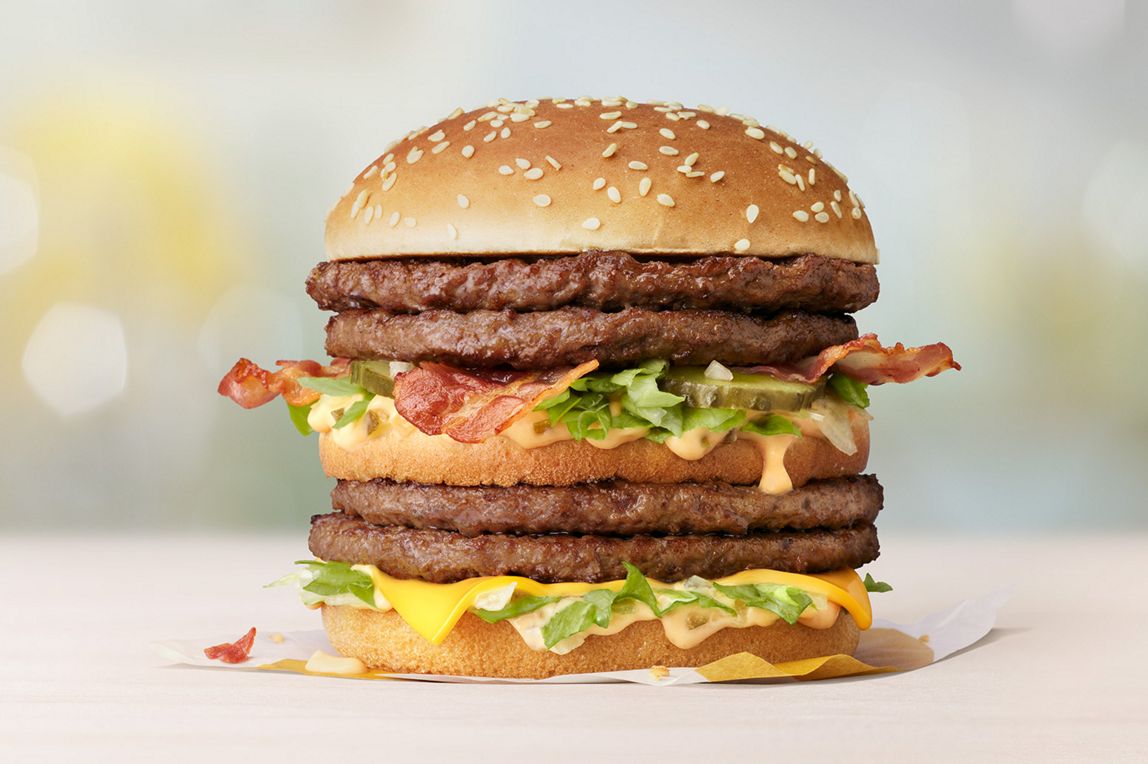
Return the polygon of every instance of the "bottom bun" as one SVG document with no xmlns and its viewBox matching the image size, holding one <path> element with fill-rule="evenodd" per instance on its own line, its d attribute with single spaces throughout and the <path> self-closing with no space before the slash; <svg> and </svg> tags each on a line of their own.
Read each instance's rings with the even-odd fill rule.
<svg viewBox="0 0 1148 764">
<path fill-rule="evenodd" d="M 698 667 L 739 652 L 749 652 L 773 663 L 837 654 L 853 654 L 859 641 L 859 629 L 850 615 L 842 609 L 834 625 L 826 630 L 778 622 L 768 627 L 724 628 L 691 649 L 681 649 L 668 641 L 658 621 L 640 621 L 611 636 L 590 636 L 583 645 L 564 655 L 530 649 L 509 622 L 488 624 L 470 613 L 465 613 L 441 645 L 432 644 L 416 632 L 394 611 L 383 612 L 345 606 L 323 606 L 323 621 L 332 644 L 341 654 L 358 659 L 371 668 L 391 673 L 428 674 L 538 679 L 563 674 L 645 669 L 656 666 Z"/>
</svg>

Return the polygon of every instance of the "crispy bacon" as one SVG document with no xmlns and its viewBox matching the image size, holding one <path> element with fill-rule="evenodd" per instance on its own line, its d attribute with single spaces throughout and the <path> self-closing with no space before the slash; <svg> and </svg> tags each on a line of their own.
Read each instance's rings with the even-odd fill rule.
<svg viewBox="0 0 1148 764">
<path fill-rule="evenodd" d="M 274 372 L 262 368 L 246 358 L 241 358 L 222 379 L 218 388 L 219 394 L 230 398 L 241 406 L 249 409 L 264 405 L 281 394 L 289 404 L 297 406 L 308 405 L 319 399 L 319 392 L 300 386 L 297 381 L 300 377 L 340 377 L 348 374 L 349 360 L 337 358 L 328 366 L 324 366 L 315 361 L 306 360 L 302 361 L 281 360 L 276 362 L 282 369 Z"/>
<path fill-rule="evenodd" d="M 245 662 L 250 654 L 256 634 L 256 628 L 252 627 L 247 633 L 233 643 L 224 643 L 205 648 L 203 652 L 207 658 L 233 664 Z"/>
<path fill-rule="evenodd" d="M 949 369 L 960 370 L 960 365 L 954 360 L 951 349 L 942 342 L 918 347 L 906 348 L 900 343 L 890 347 L 882 346 L 875 334 L 866 334 L 853 341 L 827 348 L 817 355 L 786 365 L 752 367 L 751 372 L 766 373 L 784 380 L 812 383 L 830 371 L 838 372 L 867 384 L 878 385 L 888 382 L 908 383 L 924 376 L 931 377 Z"/>
<path fill-rule="evenodd" d="M 477 443 L 496 435 L 527 414 L 544 398 L 561 392 L 577 379 L 597 368 L 597 361 L 590 361 L 575 367 L 526 372 L 516 371 L 465 370 L 437 363 L 425 363 L 396 377 L 394 390 L 395 406 L 399 414 L 423 432 L 430 435 L 446 434 L 458 442 Z"/>
</svg>

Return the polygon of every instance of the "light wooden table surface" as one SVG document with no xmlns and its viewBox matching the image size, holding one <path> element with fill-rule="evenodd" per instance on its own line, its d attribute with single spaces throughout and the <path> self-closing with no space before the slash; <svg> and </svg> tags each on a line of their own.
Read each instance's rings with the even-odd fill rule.
<svg viewBox="0 0 1148 764">
<path fill-rule="evenodd" d="M 85 537 L 12 536 L 0 538 L 0 565 L 8 599 L 0 614 L 0 761 L 309 761 L 322 764 L 364 761 L 413 762 L 445 760 L 612 762 L 624 756 L 639 761 L 932 761 L 1007 760 L 1148 761 L 1148 601 L 1141 588 L 1148 559 L 1148 536 L 1010 538 L 882 536 L 884 556 L 870 568 L 897 589 L 875 598 L 878 615 L 905 623 L 971 596 L 1009 585 L 1017 590 L 993 633 L 981 645 L 917 672 L 873 678 L 768 686 L 705 685 L 688 687 L 456 685 L 350 681 L 285 675 L 167 667 L 147 649 L 151 640 L 243 631 L 250 625 L 281 630 L 317 627 L 317 618 L 286 591 L 260 588 L 306 554 L 303 533 L 276 537 Z"/>
</svg>

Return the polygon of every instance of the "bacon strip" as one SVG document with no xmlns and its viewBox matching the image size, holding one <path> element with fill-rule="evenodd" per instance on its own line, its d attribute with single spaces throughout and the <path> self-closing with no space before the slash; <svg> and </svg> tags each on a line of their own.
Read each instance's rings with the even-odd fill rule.
<svg viewBox="0 0 1148 764">
<path fill-rule="evenodd" d="M 324 366 L 315 361 L 306 360 L 302 361 L 279 360 L 275 363 L 282 368 L 275 372 L 264 369 L 246 358 L 241 358 L 222 379 L 218 387 L 219 394 L 230 398 L 244 408 L 253 408 L 266 404 L 281 394 L 289 404 L 296 406 L 308 405 L 319 399 L 320 393 L 299 385 L 296 380 L 301 377 L 322 377 L 337 378 L 347 374 L 350 360 L 335 358 L 330 366 Z"/>
<path fill-rule="evenodd" d="M 224 643 L 205 648 L 203 652 L 207 658 L 233 664 L 245 662 L 248 658 L 256 635 L 256 628 L 252 627 L 247 633 L 233 643 Z"/>
<path fill-rule="evenodd" d="M 906 348 L 900 343 L 890 347 L 882 346 L 875 334 L 867 334 L 845 344 L 829 347 L 817 355 L 789 364 L 777 366 L 758 366 L 748 370 L 755 373 L 766 373 L 784 380 L 812 383 L 832 370 L 867 384 L 878 385 L 889 382 L 906 383 L 924 377 L 931 377 L 949 369 L 960 370 L 960 365 L 954 360 L 951 349 L 942 342 L 918 347 Z"/>
<path fill-rule="evenodd" d="M 478 443 L 496 435 L 527 414 L 543 399 L 561 392 L 577 379 L 598 367 L 597 361 L 590 361 L 575 367 L 526 372 L 465 370 L 437 363 L 424 363 L 414 369 L 397 375 L 394 390 L 395 407 L 400 415 L 424 433 L 431 435 L 445 434 L 461 443 Z"/>
</svg>

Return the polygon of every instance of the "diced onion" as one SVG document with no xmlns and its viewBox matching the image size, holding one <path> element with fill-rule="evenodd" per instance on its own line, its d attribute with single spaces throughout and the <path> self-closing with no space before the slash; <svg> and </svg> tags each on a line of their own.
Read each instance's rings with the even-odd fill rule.
<svg viewBox="0 0 1148 764">
<path fill-rule="evenodd" d="M 850 415 L 851 406 L 830 396 L 824 396 L 814 401 L 810 408 L 813 414 L 822 414 L 822 419 L 813 418 L 823 435 L 837 450 L 847 455 L 857 454 L 858 448 L 854 438 Z"/>
<path fill-rule="evenodd" d="M 704 373 L 706 378 L 724 381 L 732 381 L 733 375 L 729 369 L 714 359 L 707 367 Z"/>
</svg>

